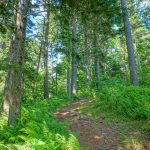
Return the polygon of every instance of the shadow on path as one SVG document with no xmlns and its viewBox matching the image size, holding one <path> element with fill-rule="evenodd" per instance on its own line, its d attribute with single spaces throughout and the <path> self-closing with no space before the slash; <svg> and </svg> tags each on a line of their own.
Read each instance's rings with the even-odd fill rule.
<svg viewBox="0 0 150 150">
<path fill-rule="evenodd" d="M 89 102 L 86 100 L 82 100 L 74 102 L 73 103 L 65 107 L 61 110 L 59 112 L 55 113 L 56 117 L 61 121 L 65 121 L 69 122 L 70 128 L 72 131 L 78 133 L 78 138 L 79 142 L 82 147 L 86 147 L 91 150 L 134 150 L 133 148 L 119 148 L 119 144 L 121 143 L 121 138 L 119 134 L 117 132 L 115 128 L 113 125 L 109 126 L 105 124 L 104 124 L 103 120 L 96 120 L 88 116 L 84 113 L 82 111 L 80 108 L 82 105 L 87 105 Z M 135 149 L 136 150 L 144 150 L 144 148 L 143 147 L 139 147 Z"/>
<path fill-rule="evenodd" d="M 73 132 L 77 133 L 79 142 L 82 147 L 85 147 L 91 150 L 150 150 L 149 148 L 149 144 L 150 142 L 146 141 L 146 146 L 140 143 L 138 143 L 134 142 L 134 140 L 127 137 L 129 141 L 129 143 L 124 143 L 123 145 L 123 140 L 117 129 L 120 128 L 118 123 L 117 125 L 113 124 L 108 125 L 104 124 L 103 120 L 96 120 L 90 117 L 82 111 L 82 106 L 86 106 L 91 104 L 86 100 L 80 100 L 74 102 L 55 113 L 56 118 L 63 122 L 64 121 L 70 122 L 69 123 L 70 128 Z M 128 135 L 133 134 L 130 130 L 127 134 Z M 122 131 L 126 128 L 123 124 Z"/>
</svg>

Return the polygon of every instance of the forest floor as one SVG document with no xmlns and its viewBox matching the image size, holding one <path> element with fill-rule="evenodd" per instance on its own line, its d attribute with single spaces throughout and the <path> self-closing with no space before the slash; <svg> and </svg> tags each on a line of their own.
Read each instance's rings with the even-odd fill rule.
<svg viewBox="0 0 150 150">
<path fill-rule="evenodd" d="M 63 122 L 68 122 L 70 130 L 74 132 L 77 136 L 78 139 L 81 146 L 86 148 L 90 150 L 150 150 L 150 144 L 149 140 L 144 137 L 140 131 L 136 128 L 134 128 L 134 124 L 132 127 L 128 125 L 125 123 L 108 123 L 110 124 L 105 123 L 104 119 L 101 118 L 97 119 L 94 118 L 89 116 L 82 108 L 84 107 L 82 106 L 87 106 L 91 103 L 86 100 L 80 100 L 74 102 L 63 108 L 57 112 L 55 114 L 57 118 L 58 119 Z"/>
</svg>

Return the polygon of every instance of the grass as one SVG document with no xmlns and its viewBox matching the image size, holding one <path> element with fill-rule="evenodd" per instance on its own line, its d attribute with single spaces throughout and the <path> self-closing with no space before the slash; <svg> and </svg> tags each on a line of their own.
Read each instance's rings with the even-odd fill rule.
<svg viewBox="0 0 150 150">
<path fill-rule="evenodd" d="M 91 98 L 90 108 L 88 113 L 95 116 L 100 114 L 101 112 L 102 114 L 105 113 L 106 115 L 111 112 L 113 117 L 117 115 L 117 117 L 127 118 L 137 120 L 145 120 L 149 118 L 150 116 L 150 100 L 149 102 L 150 94 L 150 89 L 147 87 L 137 87 L 129 85 L 118 84 L 113 84 L 101 83 L 103 84 L 101 88 L 98 90 L 94 92 L 92 92 L 93 94 Z"/>
<path fill-rule="evenodd" d="M 60 97 L 54 97 L 48 100 L 34 99 L 26 99 L 30 96 L 26 96 L 26 98 L 23 102 L 22 111 L 22 117 L 17 128 L 7 126 L 7 118 L 0 116 L 0 149 L 3 150 L 41 150 L 78 150 L 82 149 L 79 144 L 75 136 L 72 132 L 68 130 L 68 125 L 65 123 L 61 123 L 55 119 L 54 114 L 57 110 L 71 102 L 68 98 Z M 122 82 L 118 80 L 112 81 L 105 80 L 100 82 L 100 89 L 88 88 L 84 88 L 78 92 L 78 97 L 89 97 L 90 101 L 89 105 L 82 106 L 81 108 L 85 112 L 92 117 L 98 118 L 100 117 L 108 123 L 113 122 L 125 125 L 120 128 L 123 135 L 125 135 L 126 126 L 132 130 L 135 128 L 136 129 L 144 131 L 149 137 L 150 133 L 150 100 L 149 102 L 150 94 L 150 89 L 147 87 L 134 87 L 128 84 Z M 134 136 L 130 139 L 125 138 L 124 142 L 128 145 L 137 143 Z"/>
<path fill-rule="evenodd" d="M 132 129 L 137 128 L 135 129 L 139 130 L 149 137 L 150 137 L 150 88 L 147 86 L 142 86 L 136 87 L 123 82 L 118 80 L 105 80 L 100 82 L 100 87 L 101 88 L 97 89 L 92 88 L 88 90 L 88 92 L 85 89 L 84 92 L 88 93 L 89 97 L 90 101 L 89 105 L 86 106 L 82 108 L 88 115 L 97 119 L 102 119 L 108 124 L 116 123 L 121 124 L 126 124 L 126 126 L 131 126 Z"/>
<path fill-rule="evenodd" d="M 106 81 L 101 81 L 100 84 L 101 85 L 99 89 L 89 88 L 88 91 L 84 89 L 85 94 L 89 93 L 88 94 L 90 101 L 90 103 L 86 106 L 82 106 L 82 110 L 91 117 L 95 117 L 94 118 L 99 120 L 103 119 L 103 121 L 107 124 L 114 125 L 117 127 L 116 129 L 121 136 L 122 138 L 122 145 L 126 146 L 128 148 L 137 148 L 141 147 L 145 140 L 149 142 L 150 136 L 150 88 L 147 86 L 142 86 L 136 87 L 128 84 L 121 81 L 113 80 L 104 80 Z"/>
</svg>

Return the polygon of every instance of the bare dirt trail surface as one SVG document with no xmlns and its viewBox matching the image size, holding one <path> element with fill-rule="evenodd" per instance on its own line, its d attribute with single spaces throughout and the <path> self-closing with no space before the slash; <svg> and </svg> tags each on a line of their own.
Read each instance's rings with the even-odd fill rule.
<svg viewBox="0 0 150 150">
<path fill-rule="evenodd" d="M 104 120 L 96 120 L 90 117 L 83 112 L 81 111 L 80 107 L 82 107 L 82 105 L 87 105 L 89 102 L 86 100 L 78 100 L 80 101 L 76 101 L 65 107 L 55 114 L 58 119 L 63 122 L 64 121 L 65 121 L 69 122 L 70 128 L 73 132 L 77 133 L 78 136 L 77 137 L 81 146 L 84 147 L 88 148 L 90 150 L 134 150 L 133 148 L 124 148 L 119 147 L 120 144 L 122 139 L 121 138 L 121 137 L 116 130 L 116 126 L 112 125 L 107 125 L 102 121 Z M 139 148 L 135 148 L 135 150 L 144 150 L 146 149 L 143 147 L 137 147 Z"/>
</svg>

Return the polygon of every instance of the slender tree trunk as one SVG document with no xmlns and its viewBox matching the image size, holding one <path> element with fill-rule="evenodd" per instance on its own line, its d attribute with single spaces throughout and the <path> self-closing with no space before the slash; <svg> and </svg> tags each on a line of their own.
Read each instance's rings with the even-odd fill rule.
<svg viewBox="0 0 150 150">
<path fill-rule="evenodd" d="M 100 73 L 101 68 L 100 70 L 100 64 L 98 50 L 98 38 L 96 34 L 96 32 L 94 32 L 94 45 L 95 53 L 94 64 L 95 68 L 94 66 L 95 69 L 94 71 L 95 73 L 94 75 L 95 77 L 97 89 L 99 87 Z"/>
<path fill-rule="evenodd" d="M 71 97 L 71 70 L 70 66 L 71 58 L 71 53 L 72 43 L 71 39 L 69 39 L 69 43 L 67 44 L 69 44 L 69 48 L 68 48 L 66 56 L 67 60 L 67 94 L 70 99 Z M 71 33 L 71 18 L 69 18 L 68 28 Z"/>
<path fill-rule="evenodd" d="M 2 114 L 4 115 L 8 115 L 9 113 L 9 102 L 10 94 L 9 96 L 10 92 L 10 89 L 11 87 L 9 83 L 10 83 L 10 76 L 11 72 L 9 68 L 5 82 L 4 93 L 2 105 Z"/>
<path fill-rule="evenodd" d="M 124 26 L 125 30 L 126 42 L 128 53 L 129 67 L 130 71 L 130 75 L 131 83 L 134 85 L 139 85 L 137 72 L 136 70 L 136 66 L 134 52 L 134 48 L 132 38 L 131 29 L 130 22 L 129 20 L 127 7 L 126 0 L 121 0 L 122 11 L 123 15 Z"/>
<path fill-rule="evenodd" d="M 87 85 L 90 85 L 91 81 L 91 77 L 90 68 L 88 64 L 86 67 L 86 79 Z"/>
<path fill-rule="evenodd" d="M 37 69 L 37 77 L 38 79 L 38 75 L 40 67 L 41 58 L 43 46 L 43 42 L 41 42 L 40 50 L 38 58 Z"/>
<path fill-rule="evenodd" d="M 67 72 L 67 92 L 69 99 L 71 96 L 71 80 L 70 79 L 71 75 L 69 74 L 71 74 L 70 67 L 70 63 L 68 61 Z"/>
<path fill-rule="evenodd" d="M 101 70 L 100 66 L 100 62 L 98 57 L 97 59 L 96 66 L 96 71 L 98 83 L 99 83 Z"/>
<path fill-rule="evenodd" d="M 134 45 L 135 45 L 136 53 L 137 64 L 139 72 L 142 78 L 143 81 L 144 79 L 144 75 L 142 69 L 141 60 L 139 51 L 136 45 L 136 40 L 133 42 L 135 42 Z"/>
<path fill-rule="evenodd" d="M 55 91 L 57 92 L 55 92 L 57 96 L 58 92 L 58 80 L 57 67 L 56 68 L 56 78 L 55 82 L 56 80 Z M 56 67 L 58 64 L 58 53 L 56 48 Z"/>
<path fill-rule="evenodd" d="M 36 98 L 37 92 L 36 94 L 37 89 L 38 79 L 39 72 L 41 59 L 43 46 L 43 42 L 41 41 L 40 51 L 38 56 L 38 60 L 36 72 L 36 76 L 34 88 L 34 98 Z"/>
<path fill-rule="evenodd" d="M 121 67 L 121 75 L 122 79 L 126 81 L 128 77 L 128 68 L 126 66 L 126 50 L 124 46 L 124 41 L 122 36 L 121 35 L 120 42 L 120 48 L 121 52 L 120 56 L 121 60 L 121 65 L 120 63 Z"/>
<path fill-rule="evenodd" d="M 47 5 L 46 3 L 47 7 L 47 14 L 45 24 L 45 36 L 44 51 L 44 98 L 47 99 L 49 98 L 48 81 L 48 48 L 49 44 L 48 42 L 49 28 L 49 22 L 50 12 L 50 8 L 49 3 L 50 5 L 50 0 L 47 0 Z"/>
<path fill-rule="evenodd" d="M 71 87 L 72 94 L 76 95 L 77 89 L 77 65 L 76 56 L 73 56 L 72 61 L 72 74 Z M 72 54 L 75 55 L 77 54 Z"/>
<path fill-rule="evenodd" d="M 95 75 L 96 87 L 98 88 L 99 87 L 100 73 L 101 73 L 100 64 L 99 58 L 95 58 L 94 64 L 95 68 Z"/>
<path fill-rule="evenodd" d="M 140 56 L 138 49 L 136 45 L 136 40 L 134 43 L 136 51 L 137 64 L 140 71 L 141 73 L 142 71 L 141 63 Z"/>
<path fill-rule="evenodd" d="M 4 94 L 2 104 L 2 114 L 4 115 L 8 115 L 9 113 L 9 99 L 10 95 L 9 97 L 11 85 L 8 83 L 12 82 L 10 80 L 11 69 L 8 69 L 7 75 L 5 81 Z M 12 47 L 14 43 L 12 42 L 14 42 L 13 38 L 16 36 L 14 34 L 11 40 L 10 39 L 10 44 L 8 56 L 9 65 L 11 65 L 10 59 L 12 54 L 12 53 L 11 50 L 12 52 Z"/>
<path fill-rule="evenodd" d="M 45 40 L 41 39 L 40 51 L 38 57 L 37 70 L 37 79 L 38 77 L 38 76 L 40 65 L 42 53 L 43 53 L 44 41 Z M 45 26 L 44 28 L 45 22 L 45 17 L 44 20 L 43 25 L 44 23 L 43 28 L 43 29 L 42 33 L 43 31 L 42 35 L 44 35 L 45 31 L 44 32 Z"/>
<path fill-rule="evenodd" d="M 90 67 L 89 62 L 90 64 L 89 60 L 90 62 L 89 58 L 89 54 L 88 45 L 88 40 L 86 26 L 85 24 L 84 38 L 84 42 L 85 52 L 85 62 L 86 76 L 86 81 L 87 85 L 90 85 L 91 81 Z"/>
<path fill-rule="evenodd" d="M 74 37 L 73 41 L 72 42 L 72 46 L 73 50 L 72 55 L 72 73 L 71 88 L 72 94 L 76 95 L 77 89 L 77 52 L 76 37 L 76 20 L 75 13 L 72 15 L 74 15 L 72 19 L 72 26 L 73 30 L 72 28 L 72 33 Z"/>
<path fill-rule="evenodd" d="M 19 0 L 18 3 L 17 15 L 16 22 L 16 30 L 12 41 L 11 44 L 9 52 L 9 62 L 10 66 L 6 80 L 4 97 L 3 101 L 3 111 L 7 113 L 8 113 L 8 109 L 9 107 L 8 125 L 11 125 L 16 126 L 18 122 L 18 120 L 21 116 L 21 106 L 23 90 L 23 74 L 24 58 L 25 48 L 24 50 L 25 34 L 26 23 L 27 13 L 27 0 Z M 4 106 L 8 105 L 5 108 Z"/>
</svg>

